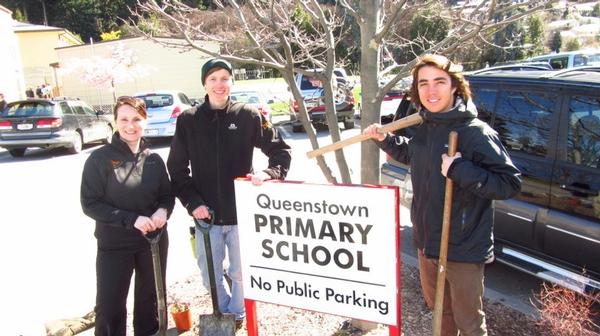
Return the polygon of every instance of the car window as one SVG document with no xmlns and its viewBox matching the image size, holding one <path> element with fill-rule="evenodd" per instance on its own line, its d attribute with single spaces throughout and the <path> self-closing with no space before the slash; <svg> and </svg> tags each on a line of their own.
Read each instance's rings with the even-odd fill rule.
<svg viewBox="0 0 600 336">
<path fill-rule="evenodd" d="M 82 107 L 85 114 L 89 116 L 94 116 L 95 118 L 96 114 L 95 111 L 90 107 L 86 105 L 83 105 Z"/>
<path fill-rule="evenodd" d="M 477 108 L 478 118 L 482 120 L 491 125 L 492 123 L 491 119 L 492 117 L 498 91 L 494 90 L 486 89 L 481 89 L 481 90 L 473 88 L 472 90 L 473 96 L 473 100 Z"/>
<path fill-rule="evenodd" d="M 66 102 L 61 102 L 60 101 L 59 106 L 61 110 L 63 115 L 72 115 L 73 113 L 73 112 L 69 106 Z"/>
<path fill-rule="evenodd" d="M 567 156 L 567 161 L 577 164 L 595 168 L 600 168 L 600 99 L 595 97 L 583 97 L 572 97 L 569 104 L 569 127 L 568 131 Z"/>
<path fill-rule="evenodd" d="M 230 98 L 234 101 L 245 103 L 253 104 L 257 104 L 261 101 L 257 93 L 251 92 L 242 92 L 238 93 L 232 93 Z"/>
<path fill-rule="evenodd" d="M 85 112 L 82 106 L 78 104 L 73 104 L 71 107 L 75 114 L 80 115 L 85 115 Z"/>
<path fill-rule="evenodd" d="M 567 56 L 563 57 L 558 57 L 550 59 L 550 61 L 549 62 L 553 69 L 566 69 L 568 66 L 568 61 L 569 57 Z"/>
<path fill-rule="evenodd" d="M 12 117 L 21 117 L 44 116 L 52 116 L 54 111 L 54 105 L 49 102 L 38 102 L 32 101 L 30 102 L 23 102 L 12 104 L 3 112 L 3 116 Z"/>
<path fill-rule="evenodd" d="M 553 109 L 556 105 L 556 98 L 542 93 L 514 91 L 508 91 L 501 93 L 493 124 L 494 129 L 498 131 L 505 147 L 510 150 L 523 152 L 543 157 L 548 153 L 550 130 Z"/>
<path fill-rule="evenodd" d="M 311 90 L 320 89 L 322 86 L 321 81 L 313 77 L 307 76 L 302 76 L 300 85 L 300 89 L 303 90 Z"/>
<path fill-rule="evenodd" d="M 154 95 L 151 95 L 137 96 L 145 101 L 147 108 L 157 108 L 174 105 L 173 104 L 173 96 L 169 94 L 158 94 Z"/>
<path fill-rule="evenodd" d="M 183 104 L 191 105 L 191 103 L 187 96 L 185 94 L 181 93 L 179 93 L 178 96 L 180 100 Z"/>
</svg>

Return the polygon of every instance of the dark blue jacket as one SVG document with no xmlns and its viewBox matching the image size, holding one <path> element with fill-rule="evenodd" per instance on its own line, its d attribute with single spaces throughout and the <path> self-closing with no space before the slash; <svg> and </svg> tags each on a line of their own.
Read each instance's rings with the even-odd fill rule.
<svg viewBox="0 0 600 336">
<path fill-rule="evenodd" d="M 417 128 L 415 135 L 411 139 L 400 136 L 388 136 L 384 141 L 377 143 L 381 148 L 399 162 L 410 164 L 414 196 L 411 208 L 411 218 L 414 232 L 413 237 L 416 247 L 424 250 L 425 255 L 429 257 L 439 257 L 445 188 L 445 178 L 441 173 L 441 155 L 447 152 L 449 132 L 455 130 L 458 134 L 458 150 L 463 158 L 456 159 L 450 167 L 448 173 L 454 184 L 449 241 L 448 260 L 460 262 L 484 262 L 493 259 L 493 217 L 492 200 L 497 199 L 509 199 L 519 192 L 521 184 L 520 172 L 511 161 L 496 132 L 484 122 L 476 118 L 477 110 L 471 102 L 465 104 L 460 98 L 456 98 L 455 107 L 444 113 L 432 113 L 424 109 L 419 112 L 425 121 Z"/>
</svg>

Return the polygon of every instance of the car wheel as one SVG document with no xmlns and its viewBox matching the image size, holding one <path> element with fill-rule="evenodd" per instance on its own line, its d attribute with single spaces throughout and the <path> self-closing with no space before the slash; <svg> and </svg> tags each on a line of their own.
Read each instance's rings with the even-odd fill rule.
<svg viewBox="0 0 600 336">
<path fill-rule="evenodd" d="M 110 144 L 112 140 L 113 133 L 113 129 L 110 125 L 106 125 L 106 135 L 104 139 L 101 141 L 105 144 Z"/>
<path fill-rule="evenodd" d="M 10 155 L 13 157 L 23 157 L 25 153 L 26 149 L 27 148 L 16 148 L 14 149 L 10 149 L 8 150 Z"/>
<path fill-rule="evenodd" d="M 83 142 L 81 134 L 78 132 L 76 132 L 76 133 L 73 140 L 72 146 L 68 148 L 68 152 L 72 154 L 76 154 L 81 152 L 83 144 Z"/>
<path fill-rule="evenodd" d="M 354 129 L 355 125 L 355 124 L 354 120 L 350 119 L 345 119 L 343 123 L 344 127 L 345 130 Z"/>
</svg>

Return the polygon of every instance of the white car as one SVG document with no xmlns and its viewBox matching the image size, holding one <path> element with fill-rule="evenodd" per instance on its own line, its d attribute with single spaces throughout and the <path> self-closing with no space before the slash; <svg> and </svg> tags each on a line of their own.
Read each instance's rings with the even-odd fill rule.
<svg viewBox="0 0 600 336">
<path fill-rule="evenodd" d="M 273 103 L 273 99 L 268 99 L 256 91 L 246 90 L 244 91 L 234 91 L 230 92 L 230 100 L 245 103 L 251 105 L 257 108 L 260 113 L 264 116 L 266 120 L 271 121 L 271 116 L 272 112 L 271 108 L 269 104 Z"/>
<path fill-rule="evenodd" d="M 135 94 L 135 96 L 144 100 L 146 104 L 148 116 L 148 123 L 144 136 L 148 138 L 159 137 L 170 137 L 174 135 L 177 117 L 185 110 L 195 105 L 184 93 L 178 91 L 166 90 L 161 91 L 145 92 Z"/>
</svg>

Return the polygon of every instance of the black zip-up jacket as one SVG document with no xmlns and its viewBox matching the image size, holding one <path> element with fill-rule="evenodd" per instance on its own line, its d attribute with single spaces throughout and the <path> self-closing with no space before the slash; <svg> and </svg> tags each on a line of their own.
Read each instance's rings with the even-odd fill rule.
<svg viewBox="0 0 600 336">
<path fill-rule="evenodd" d="M 388 136 L 383 142 L 376 142 L 378 146 L 399 162 L 410 163 L 414 196 L 411 209 L 411 218 L 413 225 L 413 237 L 416 247 L 423 250 L 426 256 L 435 258 L 439 257 L 445 188 L 445 178 L 441 173 L 441 155 L 448 152 L 448 134 L 453 130 L 458 133 L 458 145 L 457 150 L 463 157 L 454 160 L 447 173 L 454 183 L 448 251 L 448 261 L 480 263 L 493 259 L 493 218 L 492 199 L 509 199 L 519 192 L 521 184 L 520 172 L 514 165 L 495 131 L 484 122 L 476 118 L 478 112 L 472 102 L 465 104 L 461 98 L 456 98 L 455 105 L 450 111 L 443 113 L 432 113 L 424 109 L 419 112 L 424 120 L 412 138 Z"/>
<path fill-rule="evenodd" d="M 264 170 L 272 179 L 284 179 L 289 169 L 291 159 L 290 148 L 267 120 L 252 106 L 230 101 L 224 110 L 211 110 L 207 95 L 204 104 L 185 111 L 178 117 L 175 134 L 173 139 L 167 164 L 172 183 L 174 193 L 190 214 L 199 206 L 204 205 L 215 211 L 215 225 L 237 225 L 234 185 L 234 180 L 239 177 L 244 177 L 253 171 L 252 163 L 254 147 L 259 148 L 268 158 L 268 168 Z"/>
<path fill-rule="evenodd" d="M 175 198 L 171 192 L 171 187 L 165 164 L 159 155 L 150 151 L 143 139 L 138 153 L 134 155 L 126 144 L 120 138 L 117 132 L 112 138 L 112 142 L 94 151 L 86 161 L 83 169 L 81 187 L 81 204 L 84 213 L 96 221 L 95 235 L 101 248 L 125 248 L 137 246 L 147 243 L 141 232 L 133 226 L 139 215 L 150 217 L 158 208 L 166 208 L 169 217 L 174 207 Z"/>
</svg>

